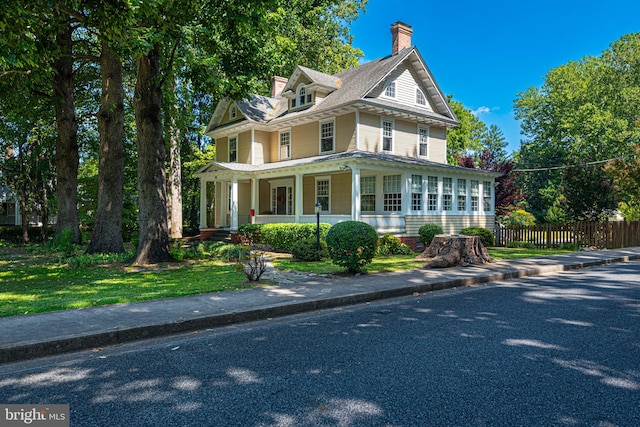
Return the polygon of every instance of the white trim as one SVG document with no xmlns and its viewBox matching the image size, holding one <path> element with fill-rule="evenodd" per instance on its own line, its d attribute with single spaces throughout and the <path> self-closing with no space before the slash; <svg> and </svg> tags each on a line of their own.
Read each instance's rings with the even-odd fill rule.
<svg viewBox="0 0 640 427">
<path fill-rule="evenodd" d="M 355 115 L 355 146 L 356 150 L 360 150 L 360 110 L 356 108 Z"/>
<path fill-rule="evenodd" d="M 250 156 L 250 160 L 252 165 L 255 164 L 255 128 L 251 128 L 251 141 Z"/>
<path fill-rule="evenodd" d="M 229 120 L 232 120 L 237 118 L 237 111 L 238 109 L 234 102 L 229 108 Z"/>
<path fill-rule="evenodd" d="M 360 221 L 361 215 L 360 190 L 360 168 L 355 166 L 351 166 L 352 174 L 352 220 L 356 221 Z"/>
</svg>

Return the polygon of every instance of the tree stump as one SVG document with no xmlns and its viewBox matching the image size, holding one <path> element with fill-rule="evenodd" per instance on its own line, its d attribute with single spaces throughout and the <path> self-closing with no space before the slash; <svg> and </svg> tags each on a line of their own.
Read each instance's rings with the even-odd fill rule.
<svg viewBox="0 0 640 427">
<path fill-rule="evenodd" d="M 461 266 L 465 267 L 474 264 L 481 264 L 495 262 L 489 255 L 485 247 L 477 236 L 455 235 L 449 235 L 441 234 L 435 236 L 431 243 L 421 254 L 417 256 L 417 259 L 430 259 L 430 261 L 424 265 L 424 268 L 445 268 L 455 266 Z"/>
</svg>

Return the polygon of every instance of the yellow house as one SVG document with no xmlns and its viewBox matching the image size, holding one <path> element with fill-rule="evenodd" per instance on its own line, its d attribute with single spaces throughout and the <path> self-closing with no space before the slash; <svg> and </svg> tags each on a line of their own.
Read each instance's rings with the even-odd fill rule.
<svg viewBox="0 0 640 427">
<path fill-rule="evenodd" d="M 411 243 L 418 235 L 418 228 L 425 223 L 438 223 L 448 233 L 456 233 L 462 228 L 474 225 L 492 228 L 494 223 L 494 173 L 448 165 L 446 157 L 446 130 L 459 122 L 417 48 L 411 45 L 412 28 L 398 21 L 392 25 L 392 54 L 334 75 L 328 75 L 299 65 L 289 78 L 273 77 L 271 97 L 254 95 L 243 101 L 223 100 L 217 105 L 206 132 L 216 143 L 216 159 L 196 173 L 201 181 L 201 231 L 203 237 L 219 227 L 235 232 L 242 223 L 316 222 L 315 206 L 319 205 L 322 222 L 335 223 L 346 220 L 369 222 L 380 234 L 391 233 Z M 207 200 L 207 186 L 213 186 L 214 200 Z M 208 217 L 216 218 L 208 224 Z"/>
</svg>

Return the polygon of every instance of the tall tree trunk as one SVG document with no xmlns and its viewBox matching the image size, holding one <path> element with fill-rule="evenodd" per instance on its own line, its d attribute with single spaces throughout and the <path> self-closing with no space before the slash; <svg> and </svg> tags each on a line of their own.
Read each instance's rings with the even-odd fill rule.
<svg viewBox="0 0 640 427">
<path fill-rule="evenodd" d="M 138 57 L 137 62 L 137 80 L 135 89 L 134 106 L 136 119 L 138 160 L 138 184 L 140 239 L 135 260 L 136 264 L 149 264 L 167 261 L 170 259 L 166 203 L 166 177 L 165 170 L 166 150 L 162 133 L 162 97 L 159 62 L 159 47 L 155 44 L 153 49 L 145 55 Z"/>
<path fill-rule="evenodd" d="M 41 214 L 40 216 L 42 225 L 41 230 L 41 237 L 43 242 L 46 242 L 49 222 L 48 192 L 46 190 L 45 184 L 44 180 L 41 180 L 40 187 L 40 201 L 42 205 L 40 212 Z"/>
<path fill-rule="evenodd" d="M 124 253 L 122 230 L 124 163 L 125 165 L 124 146 L 124 96 L 122 76 L 122 63 L 119 57 L 103 41 L 100 62 L 102 78 L 102 91 L 100 111 L 98 115 L 98 128 L 100 136 L 98 185 L 98 203 L 94 227 L 90 244 L 87 253 Z"/>
<path fill-rule="evenodd" d="M 22 178 L 19 185 L 21 218 L 22 240 L 24 244 L 29 243 L 28 227 L 29 223 L 28 218 L 28 201 L 27 180 L 28 174 L 24 172 L 25 167 L 23 154 L 23 150 L 21 149 L 18 154 L 18 163 L 20 170 Z"/>
<path fill-rule="evenodd" d="M 56 146 L 57 202 L 58 208 L 56 233 L 60 233 L 67 228 L 73 232 L 74 243 L 79 243 L 81 239 L 77 206 L 77 178 L 79 163 L 79 157 L 77 139 L 77 132 L 78 126 L 75 111 L 75 101 L 73 77 L 72 40 L 72 26 L 68 24 L 60 24 L 61 31 L 56 35 L 56 43 L 62 52 L 52 64 L 54 71 L 54 96 L 57 133 Z"/>
<path fill-rule="evenodd" d="M 171 238 L 181 238 L 183 234 L 182 190 L 181 171 L 180 131 L 177 124 L 177 105 L 172 105 L 165 111 L 169 111 L 169 146 L 168 169 L 167 200 L 167 208 L 169 233 Z M 170 81 L 171 99 L 177 100 L 175 76 Z"/>
</svg>

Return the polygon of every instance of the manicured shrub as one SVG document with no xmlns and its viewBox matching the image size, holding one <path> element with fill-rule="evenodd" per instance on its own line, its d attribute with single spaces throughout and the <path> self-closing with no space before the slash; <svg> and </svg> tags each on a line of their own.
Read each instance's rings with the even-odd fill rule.
<svg viewBox="0 0 640 427">
<path fill-rule="evenodd" d="M 413 253 L 413 251 L 397 237 L 390 234 L 386 234 L 378 239 L 378 246 L 376 252 L 377 255 L 408 255 Z"/>
<path fill-rule="evenodd" d="M 345 221 L 336 224 L 330 228 L 326 238 L 329 254 L 333 263 L 346 268 L 348 272 L 357 273 L 364 271 L 367 264 L 371 262 L 376 252 L 377 240 L 377 233 L 373 227 L 363 222 L 355 221 Z"/>
<path fill-rule="evenodd" d="M 493 233 L 490 229 L 482 227 L 476 226 L 464 228 L 460 231 L 460 234 L 470 236 L 478 236 L 480 239 L 483 245 L 487 247 L 491 247 L 495 246 L 495 238 Z"/>
<path fill-rule="evenodd" d="M 328 257 L 327 245 L 325 241 L 321 239 L 320 242 L 320 249 L 317 248 L 317 239 L 314 237 L 308 237 L 308 238 L 294 242 L 291 248 L 291 252 L 294 258 L 303 261 L 320 261 L 323 259 Z"/>
<path fill-rule="evenodd" d="M 294 242 L 316 236 L 316 223 L 275 223 L 273 224 L 262 224 L 257 232 L 259 236 L 258 242 L 254 239 L 254 243 L 259 243 L 266 244 L 277 251 L 290 252 Z M 325 238 L 331 225 L 327 223 L 320 223 L 320 234 L 321 240 Z"/>
<path fill-rule="evenodd" d="M 421 226 L 418 231 L 420 240 L 423 243 L 427 246 L 431 243 L 435 235 L 443 233 L 443 229 L 440 225 L 432 223 L 428 223 Z"/>
</svg>

